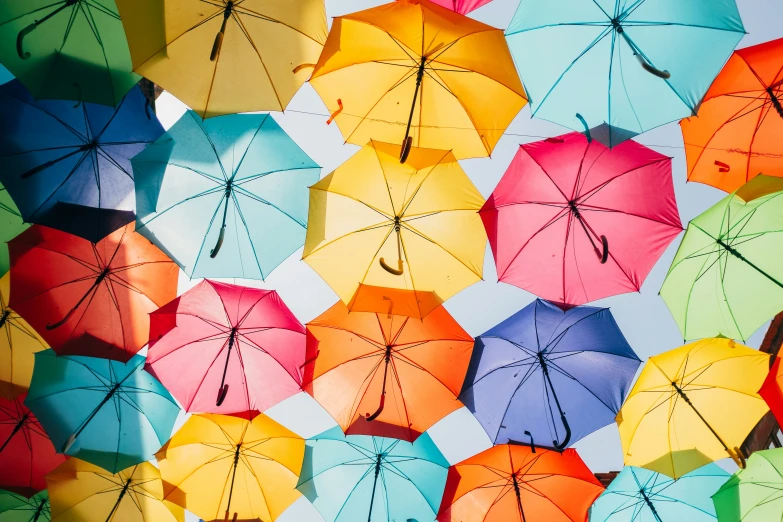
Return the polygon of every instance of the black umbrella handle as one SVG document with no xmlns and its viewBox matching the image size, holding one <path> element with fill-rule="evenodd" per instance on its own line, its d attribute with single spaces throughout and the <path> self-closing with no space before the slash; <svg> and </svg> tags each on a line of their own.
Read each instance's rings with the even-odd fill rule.
<svg viewBox="0 0 783 522">
<path fill-rule="evenodd" d="M 230 359 L 230 355 L 237 335 L 237 327 L 232 327 L 232 329 L 228 341 L 227 353 L 221 382 L 216 401 L 216 406 L 221 406 L 227 395 L 229 387 L 229 384 L 225 383 Z"/>
<path fill-rule="evenodd" d="M 224 16 L 222 24 L 220 30 L 217 34 L 214 41 L 210 56 L 210 61 L 214 62 L 219 56 L 223 41 L 226 28 L 227 20 L 231 15 L 233 7 L 233 2 L 229 1 L 226 6 L 224 10 L 223 16 Z"/>
<path fill-rule="evenodd" d="M 566 415 L 561 406 L 549 374 L 549 370 L 543 353 L 539 352 L 537 356 L 543 372 L 545 380 L 551 392 L 560 416 L 563 425 L 566 432 L 563 441 L 559 443 L 557 440 L 553 440 L 553 447 L 558 451 L 562 452 L 567 447 L 572 435 L 569 423 L 566 418 Z"/>
<path fill-rule="evenodd" d="M 566 449 L 570 441 L 572 434 L 569 424 L 564 413 L 561 411 L 560 418 L 566 432 L 563 441 L 559 443 L 555 440 L 553 440 L 553 445 L 556 450 L 561 452 Z"/>
<path fill-rule="evenodd" d="M 415 89 L 404 138 L 401 146 L 400 157 L 400 163 L 405 163 L 408 157 L 412 144 L 412 138 L 410 135 L 410 131 L 415 110 L 416 103 L 423 78 L 426 61 L 426 57 L 422 56 L 418 68 L 416 79 Z"/>
<path fill-rule="evenodd" d="M 222 224 L 216 244 L 214 248 L 210 252 L 210 258 L 215 258 L 218 254 L 222 246 L 224 240 L 226 227 L 227 213 L 228 209 L 229 201 L 231 197 L 231 188 L 230 183 L 226 190 L 225 195 L 225 199 L 224 210 L 222 220 Z"/>
<path fill-rule="evenodd" d="M 382 412 L 385 405 L 386 385 L 388 373 L 388 370 L 391 358 L 391 351 L 392 347 L 390 345 L 386 347 L 385 357 L 385 363 L 382 387 L 379 406 L 375 412 L 371 414 L 365 414 L 365 417 L 368 422 L 374 421 Z"/>
<path fill-rule="evenodd" d="M 25 60 L 31 58 L 31 54 L 24 51 L 24 45 L 23 45 L 25 36 L 34 31 L 37 27 L 68 7 L 73 6 L 79 0 L 66 0 L 63 5 L 56 9 L 40 20 L 37 20 L 20 30 L 17 36 L 16 45 L 17 53 L 20 59 Z"/>
</svg>

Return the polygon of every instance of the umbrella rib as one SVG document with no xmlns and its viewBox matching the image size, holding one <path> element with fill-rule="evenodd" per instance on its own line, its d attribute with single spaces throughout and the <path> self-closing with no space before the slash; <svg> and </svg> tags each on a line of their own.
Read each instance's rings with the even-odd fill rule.
<svg viewBox="0 0 783 522">
<path fill-rule="evenodd" d="M 74 175 L 76 171 L 82 164 L 86 158 L 90 155 L 89 151 L 85 151 L 77 161 L 74 166 L 59 185 L 51 191 L 51 193 L 31 212 L 31 216 L 37 214 L 40 209 L 55 196 L 55 195 L 70 179 Z"/>
<path fill-rule="evenodd" d="M 412 205 L 413 201 L 418 194 L 422 187 L 430 178 L 432 174 L 442 163 L 451 152 L 452 151 L 444 151 L 444 154 L 439 158 L 437 162 L 430 167 L 424 178 L 420 181 L 411 195 L 403 205 L 403 209 L 400 213 L 400 217 L 405 216 L 410 206 Z M 409 182 L 412 178 L 412 175 L 409 179 Z M 430 212 L 436 213 L 434 210 Z"/>
<path fill-rule="evenodd" d="M 244 6 L 236 5 L 234 9 L 237 15 L 244 15 L 262 19 L 263 20 L 279 24 L 303 36 L 319 45 L 323 46 L 323 42 L 317 40 L 311 36 L 303 32 L 295 27 L 277 19 L 263 17 L 264 15 Z"/>
<path fill-rule="evenodd" d="M 234 191 L 231 193 L 235 200 L 235 204 L 239 205 L 236 200 L 236 193 L 241 194 L 253 200 L 271 207 L 290 219 L 302 228 L 306 229 L 306 224 L 297 219 L 277 205 L 254 194 L 240 186 L 234 185 Z"/>
<path fill-rule="evenodd" d="M 445 252 L 470 272 L 482 279 L 482 276 L 466 264 L 453 253 L 449 250 L 415 228 L 411 226 L 407 225 L 403 225 L 403 229 L 404 228 L 435 245 Z"/>
<path fill-rule="evenodd" d="M 238 25 L 241 31 L 253 49 L 261 64 L 270 86 L 275 94 L 275 97 L 280 107 L 280 111 L 283 111 L 285 107 L 282 101 L 272 78 L 258 48 L 246 28 L 239 15 L 240 13 L 232 11 L 231 15 Z M 295 29 L 286 25 L 290 29 L 296 30 Z"/>
<path fill-rule="evenodd" d="M 260 260 L 250 233 L 250 230 L 246 221 L 237 197 L 236 190 L 232 190 L 230 194 L 234 204 L 235 211 L 239 216 L 243 226 L 244 226 L 246 235 L 250 245 L 256 265 L 263 280 L 264 276 L 264 272 L 260 264 Z M 237 246 L 239 251 L 239 227 L 235 227 L 235 231 L 237 239 Z M 242 256 L 239 257 L 241 265 L 243 265 L 242 260 Z M 269 204 L 269 205 L 274 207 L 274 205 Z M 244 274 L 244 269 L 241 270 Z"/>
</svg>

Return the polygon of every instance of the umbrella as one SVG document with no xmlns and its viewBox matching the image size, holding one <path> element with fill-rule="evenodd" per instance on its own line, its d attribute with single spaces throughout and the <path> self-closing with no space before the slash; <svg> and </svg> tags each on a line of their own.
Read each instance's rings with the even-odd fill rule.
<svg viewBox="0 0 783 522">
<path fill-rule="evenodd" d="M 783 508 L 783 463 L 783 449 L 778 449 L 753 452 L 747 462 L 747 468 L 738 471 L 713 495 L 712 499 L 720 522 L 766 522 L 780 519 Z"/>
<path fill-rule="evenodd" d="M 60 354 L 73 354 L 112 358 L 123 361 L 129 360 L 148 340 L 149 323 L 148 314 L 176 296 L 178 273 L 176 265 L 158 249 L 133 231 L 132 223 L 114 232 L 96 244 L 76 236 L 38 225 L 32 227 L 9 243 L 12 264 L 10 307 L 23 318 Z"/>
<path fill-rule="evenodd" d="M 431 0 L 433 4 L 439 5 L 460 14 L 466 14 L 490 2 L 492 0 Z"/>
<path fill-rule="evenodd" d="M 482 521 L 487 522 L 563 522 L 586 521 L 588 507 L 604 489 L 573 448 L 560 453 L 539 448 L 511 445 L 497 445 L 450 468 L 445 493 L 437 521 L 442 522 Z"/>
<path fill-rule="evenodd" d="M 7 491 L 0 490 L 0 522 L 51 522 L 50 514 L 48 492 L 44 490 L 29 498 Z"/>
<path fill-rule="evenodd" d="M 0 397 L 12 398 L 27 390 L 33 373 L 34 353 L 48 348 L 47 344 L 31 326 L 8 306 L 10 287 L 10 279 L 8 273 L 0 278 Z"/>
<path fill-rule="evenodd" d="M 163 134 L 163 129 L 139 88 L 135 87 L 114 108 L 86 102 L 75 107 L 72 102 L 57 100 L 37 100 L 17 80 L 0 86 L 0 103 L 4 109 L 0 115 L 0 159 L 5 167 L 0 172 L 0 180 L 14 199 L 24 220 L 62 230 L 95 242 L 134 220 L 133 175 L 130 159 Z"/>
<path fill-rule="evenodd" d="M 301 391 L 302 369 L 305 359 L 305 329 L 274 291 L 244 287 L 204 280 L 195 287 L 151 314 L 150 340 L 146 369 L 163 383 L 188 412 L 239 413 L 264 410 Z"/>
<path fill-rule="evenodd" d="M 350 312 L 343 302 L 339 302 L 308 324 L 307 361 L 303 389 L 314 397 L 337 421 L 346 434 L 389 436 L 412 442 L 436 422 L 463 406 L 457 399 L 468 365 L 473 346 L 473 338 L 465 332 L 443 307 L 438 307 L 423 320 L 385 313 Z"/>
<path fill-rule="evenodd" d="M 372 139 L 401 145 L 396 156 L 404 163 L 412 146 L 436 149 L 451 149 L 457 159 L 489 156 L 506 128 L 527 101 L 501 30 L 453 12 L 427 0 L 400 0 L 373 8 L 334 18 L 326 44 L 309 81 L 332 114 L 328 122 L 335 121 L 347 142 L 362 146 Z"/>
<path fill-rule="evenodd" d="M 149 462 L 144 462 L 114 473 L 109 472 L 99 467 L 73 457 L 46 476 L 51 504 L 51 513 L 53 522 L 184 522 L 184 511 L 179 507 L 163 501 L 164 488 L 158 469 Z"/>
<path fill-rule="evenodd" d="M 52 349 L 36 353 L 35 369 L 30 389 L 25 402 L 39 420 L 58 451 L 94 464 L 114 473 L 127 467 L 148 460 L 170 435 L 180 410 L 173 398 L 161 384 L 143 370 L 144 358 L 136 355 L 126 363 L 104 359 L 75 356 L 56 356 Z"/>
<path fill-rule="evenodd" d="M 417 520 L 422 522 L 433 520 L 441 500 L 449 465 L 428 434 L 423 434 L 413 443 L 387 438 L 357 435 L 345 436 L 338 426 L 307 441 L 303 466 L 297 489 L 311 502 L 327 522 L 359 522 L 365 519 L 369 522 Z"/>
<path fill-rule="evenodd" d="M 776 356 L 774 360 L 767 376 L 759 391 L 759 395 L 764 399 L 780 425 L 781 419 L 783 419 L 783 369 L 780 358 Z"/>
<path fill-rule="evenodd" d="M 667 0 L 660 2 L 620 2 L 569 0 L 565 3 L 522 0 L 506 32 L 510 48 L 530 99 L 533 116 L 554 122 L 578 131 L 583 130 L 611 148 L 633 136 L 672 121 L 695 114 L 705 93 L 745 32 L 734 0 L 686 2 Z"/>
<path fill-rule="evenodd" d="M 170 92 L 205 118 L 230 113 L 270 110 L 282 111 L 308 76 L 323 47 L 327 29 L 324 0 L 292 0 L 282 1 L 252 0 L 199 2 L 116 0 L 127 33 L 134 70 Z"/>
<path fill-rule="evenodd" d="M 407 290 L 434 292 L 441 302 L 482 278 L 486 238 L 477 211 L 484 201 L 451 152 L 438 150 L 412 148 L 406 164 L 398 163 L 400 146 L 373 141 L 310 189 L 309 225 L 303 258 L 332 288 L 344 303 L 350 304 L 361 285 Z"/>
<path fill-rule="evenodd" d="M 664 475 L 641 468 L 630 466 L 624 468 L 592 506 L 590 514 L 590 522 L 674 522 L 678 521 L 699 522 L 715 522 L 716 516 L 711 497 L 731 475 L 716 464 L 708 464 L 681 477 L 676 481 Z"/>
<path fill-rule="evenodd" d="M 697 117 L 686 118 L 680 122 L 682 129 L 688 166 L 688 179 L 711 185 L 731 193 L 757 174 L 783 177 L 783 152 L 779 138 L 783 130 L 783 38 L 772 41 L 735 51 L 705 96 Z"/>
<path fill-rule="evenodd" d="M 757 392 L 767 374 L 769 355 L 736 343 L 726 337 L 701 340 L 652 357 L 648 360 L 617 417 L 625 464 L 643 467 L 676 479 L 715 460 L 730 456 L 739 466 L 744 466 L 744 457 L 738 448 L 768 408 Z"/>
<path fill-rule="evenodd" d="M 505 174 L 480 212 L 496 262 L 499 280 L 520 287 L 548 300 L 569 305 L 575 305 L 622 293 L 639 291 L 645 278 L 668 245 L 682 229 L 674 194 L 671 170 L 671 159 L 632 141 L 609 150 L 599 142 L 573 133 L 521 146 Z"/>
<path fill-rule="evenodd" d="M 431 292 L 374 286 L 360 283 L 351 300 L 347 305 L 349 310 L 353 312 L 367 312 L 384 313 L 388 315 L 399 315 L 423 319 L 431 312 L 442 305 L 443 301 L 435 293 Z"/>
<path fill-rule="evenodd" d="M 136 188 L 137 231 L 168 253 L 190 277 L 235 277 L 263 279 L 304 242 L 307 219 L 307 187 L 319 180 L 320 169 L 280 127 L 269 114 L 248 114 L 228 116 L 204 122 L 192 111 L 188 111 L 165 135 L 133 159 Z"/>
<path fill-rule="evenodd" d="M 16 236 L 29 227 L 29 224 L 25 223 L 20 213 L 18 208 L 4 187 L 0 183 L 0 277 L 9 271 L 10 265 L 9 257 L 6 243 L 11 239 Z"/>
<path fill-rule="evenodd" d="M 28 497 L 46 488 L 44 476 L 64 461 L 65 457 L 56 453 L 51 441 L 36 417 L 24 404 L 25 396 L 23 395 L 11 400 L 0 398 L 0 488 Z M 4 522 L 1 515 L 0 522 Z"/>
<path fill-rule="evenodd" d="M 686 340 L 720 335 L 743 340 L 749 338 L 755 330 L 783 309 L 783 266 L 779 261 L 783 255 L 783 245 L 778 236 L 783 226 L 783 179 L 764 176 L 758 176 L 691 221 L 661 288 L 660 292 Z"/>
<path fill-rule="evenodd" d="M 156 455 L 166 490 L 166 499 L 184 507 L 205 520 L 252 520 L 273 521 L 300 496 L 295 487 L 304 454 L 304 440 L 263 414 L 250 421 L 232 416 L 208 414 L 191 416 L 186 422 Z"/>
<path fill-rule="evenodd" d="M 495 444 L 532 439 L 538 444 L 551 445 L 560 450 L 614 421 L 641 362 L 625 339 L 608 309 L 583 306 L 564 311 L 547 301 L 537 300 L 477 338 L 470 367 L 460 398 L 476 417 Z"/>
</svg>

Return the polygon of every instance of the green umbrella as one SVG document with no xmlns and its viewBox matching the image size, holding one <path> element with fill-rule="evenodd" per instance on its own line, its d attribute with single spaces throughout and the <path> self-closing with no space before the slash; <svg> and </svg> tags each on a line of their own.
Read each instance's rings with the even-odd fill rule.
<svg viewBox="0 0 783 522">
<path fill-rule="evenodd" d="M 25 224 L 17 207 L 4 187 L 0 184 L 0 276 L 4 275 L 9 269 L 9 255 L 7 246 L 7 242 L 15 237 L 31 225 Z"/>
<path fill-rule="evenodd" d="M 691 221 L 664 282 L 660 292 L 686 340 L 722 336 L 745 340 L 761 325 L 783 309 L 783 179 L 764 176 L 758 176 Z"/>
<path fill-rule="evenodd" d="M 731 477 L 712 497 L 719 522 L 769 522 L 781 520 L 783 511 L 783 448 L 755 452 L 747 460 L 746 468 L 740 470 Z"/>
<path fill-rule="evenodd" d="M 0 490 L 0 522 L 48 522 L 51 520 L 50 515 L 50 508 L 48 494 L 46 490 L 41 491 L 37 493 L 29 499 L 21 495 L 7 491 Z"/>
<path fill-rule="evenodd" d="M 123 26 L 114 0 L 20 0 L 0 3 L 0 62 L 29 89 L 36 99 L 65 99 L 115 106 L 129 90 L 141 77 L 132 72 L 131 58 Z"/>
</svg>

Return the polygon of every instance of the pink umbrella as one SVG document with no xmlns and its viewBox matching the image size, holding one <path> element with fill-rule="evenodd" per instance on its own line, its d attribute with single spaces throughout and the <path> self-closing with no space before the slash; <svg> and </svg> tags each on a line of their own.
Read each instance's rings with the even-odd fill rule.
<svg viewBox="0 0 783 522">
<path fill-rule="evenodd" d="M 633 141 L 627 141 L 611 149 L 577 132 L 521 146 L 497 187 L 480 211 L 496 262 L 499 280 L 512 284 L 563 306 L 573 306 L 610 296 L 639 290 L 648 273 L 666 248 L 682 229 L 674 195 L 671 170 L 671 159 Z"/>
<path fill-rule="evenodd" d="M 490 2 L 492 0 L 430 0 L 434 3 L 460 14 L 466 14 Z"/>
<path fill-rule="evenodd" d="M 146 369 L 160 380 L 187 411 L 229 414 L 242 414 L 262 411 L 301 391 L 302 371 L 305 361 L 306 330 L 274 291 L 250 288 L 205 280 L 150 315 L 150 338 Z"/>
</svg>

